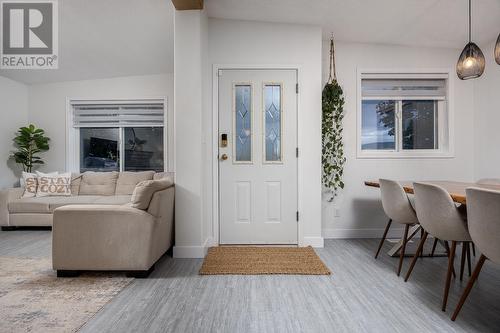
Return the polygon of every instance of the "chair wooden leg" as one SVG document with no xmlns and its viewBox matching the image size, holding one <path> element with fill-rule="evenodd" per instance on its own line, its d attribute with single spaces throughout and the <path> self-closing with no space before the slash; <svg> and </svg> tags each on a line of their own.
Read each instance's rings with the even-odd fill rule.
<svg viewBox="0 0 500 333">
<path fill-rule="evenodd" d="M 381 249 L 383 245 L 390 227 L 392 222 L 392 218 L 391 220 L 390 218 L 387 224 L 381 240 L 376 253 L 375 255 L 375 259 L 377 259 L 378 256 Z"/>
<path fill-rule="evenodd" d="M 448 258 L 450 255 L 450 250 L 449 246 L 448 241 L 444 241 L 445 248 Z M 453 272 L 452 270 L 453 277 L 456 277 L 456 274 L 453 266 Z"/>
<path fill-rule="evenodd" d="M 416 252 L 413 258 L 410 266 L 407 273 L 405 278 L 405 282 L 407 282 L 409 278 L 417 260 L 421 251 L 422 251 L 424 245 L 427 237 L 428 235 L 428 233 L 424 231 L 424 233 L 422 237 Z"/>
<path fill-rule="evenodd" d="M 409 224 L 405 224 L 405 229 L 403 237 L 403 242 L 402 247 L 400 251 L 400 258 L 398 267 L 397 274 L 399 277 L 401 271 L 406 248 L 408 235 L 409 227 L 410 227 Z"/>
<path fill-rule="evenodd" d="M 436 238 L 434 238 L 434 240 L 431 253 L 430 256 L 433 257 L 434 257 L 435 250 L 437 245 L 438 239 Z"/>
<path fill-rule="evenodd" d="M 467 242 L 466 245 L 466 250 L 468 266 L 468 270 L 469 278 L 471 275 L 471 261 L 470 250 L 470 246 L 471 242 Z"/>
<path fill-rule="evenodd" d="M 442 307 L 442 311 L 446 311 L 446 308 L 451 280 L 453 265 L 455 254 L 457 242 L 456 241 L 452 241 L 452 245 L 450 251 L 446 280 L 443 299 Z"/>
<path fill-rule="evenodd" d="M 476 255 L 475 246 L 473 242 L 471 242 L 473 255 L 475 258 Z"/>
<path fill-rule="evenodd" d="M 473 286 L 479 275 L 481 270 L 484 263 L 487 258 L 483 255 L 481 255 L 479 260 L 465 289 L 459 301 L 451 318 L 452 321 L 455 321 L 468 296 Z"/>
<path fill-rule="evenodd" d="M 463 275 L 465 266 L 466 252 L 466 242 L 462 242 L 462 249 L 461 258 L 460 275 L 460 281 L 464 280 L 463 279 Z"/>
</svg>

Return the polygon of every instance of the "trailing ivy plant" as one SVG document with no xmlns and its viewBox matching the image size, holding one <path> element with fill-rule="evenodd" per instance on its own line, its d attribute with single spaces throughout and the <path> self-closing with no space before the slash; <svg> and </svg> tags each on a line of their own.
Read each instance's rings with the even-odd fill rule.
<svg viewBox="0 0 500 333">
<path fill-rule="evenodd" d="M 15 161 L 17 163 L 22 165 L 24 171 L 31 172 L 34 166 L 44 164 L 44 161 L 36 154 L 49 150 L 49 138 L 45 136 L 45 133 L 43 129 L 37 128 L 31 124 L 28 126 L 19 128 L 17 135 L 14 139 L 14 141 L 17 151 L 13 152 L 11 156 Z"/>
<path fill-rule="evenodd" d="M 326 84 L 322 93 L 322 179 L 323 187 L 334 196 L 337 194 L 338 190 L 344 188 L 343 175 L 344 166 L 346 159 L 344 156 L 344 149 L 342 137 L 343 135 L 343 127 L 342 123 L 344 115 L 344 98 L 342 89 L 336 80 L 333 80 Z"/>
</svg>

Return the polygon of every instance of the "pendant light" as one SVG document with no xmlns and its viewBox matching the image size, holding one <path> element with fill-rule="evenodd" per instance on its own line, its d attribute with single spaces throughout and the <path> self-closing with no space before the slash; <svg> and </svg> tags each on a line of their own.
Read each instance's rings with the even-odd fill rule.
<svg viewBox="0 0 500 333">
<path fill-rule="evenodd" d="M 494 53 L 495 57 L 495 59 L 496 63 L 500 65 L 500 33 L 497 39 Z"/>
<path fill-rule="evenodd" d="M 471 41 L 471 0 L 469 0 L 469 43 L 465 47 L 459 57 L 456 67 L 457 74 L 459 78 L 463 80 L 472 79 L 480 77 L 483 73 L 485 68 L 485 59 L 483 53 L 477 45 Z"/>
</svg>

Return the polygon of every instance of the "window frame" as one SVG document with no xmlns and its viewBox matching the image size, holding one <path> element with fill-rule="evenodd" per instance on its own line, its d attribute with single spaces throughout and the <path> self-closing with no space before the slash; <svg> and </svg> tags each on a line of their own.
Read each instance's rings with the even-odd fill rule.
<svg viewBox="0 0 500 333">
<path fill-rule="evenodd" d="M 356 100 L 357 106 L 356 126 L 357 130 L 356 137 L 356 158 L 361 159 L 401 159 L 454 158 L 454 148 L 453 144 L 454 140 L 453 91 L 453 69 L 424 69 L 420 70 L 398 69 L 389 70 L 371 69 L 361 69 L 357 68 L 357 96 Z M 363 77 L 368 75 L 370 78 L 381 79 L 444 79 L 446 82 L 446 94 L 445 98 L 438 99 L 434 97 L 423 96 L 407 98 L 390 96 L 382 97 L 368 97 L 364 100 L 392 100 L 396 101 L 396 121 L 398 125 L 396 126 L 395 149 L 391 150 L 362 150 L 362 81 Z M 402 115 L 401 100 L 436 100 L 438 105 L 438 149 L 424 149 L 402 150 Z"/>
<path fill-rule="evenodd" d="M 133 104 L 156 103 L 162 103 L 164 112 L 163 121 L 163 125 L 147 126 L 115 126 L 111 125 L 101 126 L 90 126 L 87 128 L 94 128 L 98 127 L 109 128 L 119 128 L 119 151 L 123 153 L 124 145 L 123 138 L 125 127 L 163 127 L 163 146 L 164 172 L 168 172 L 168 106 L 166 97 L 159 97 L 157 98 L 137 98 L 131 99 L 127 98 L 107 99 L 77 98 L 67 98 L 66 105 L 66 161 L 66 170 L 73 172 L 80 173 L 80 127 L 73 127 L 74 113 L 74 104 L 82 103 L 89 104 Z M 120 160 L 120 172 L 124 172 L 124 163 Z M 121 159 L 125 156 L 120 155 Z"/>
</svg>

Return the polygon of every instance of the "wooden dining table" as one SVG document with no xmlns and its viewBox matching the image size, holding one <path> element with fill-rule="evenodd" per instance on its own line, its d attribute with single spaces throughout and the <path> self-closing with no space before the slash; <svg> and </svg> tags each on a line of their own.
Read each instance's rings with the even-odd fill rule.
<svg viewBox="0 0 500 333">
<path fill-rule="evenodd" d="M 461 204 L 466 205 L 466 189 L 471 187 L 485 189 L 500 191 L 500 185 L 470 183 L 466 182 L 446 181 L 417 181 L 419 182 L 432 184 L 440 186 L 448 192 L 454 202 Z M 403 187 L 404 191 L 409 194 L 413 194 L 414 192 L 413 181 L 400 181 L 400 183 Z M 391 256 L 396 256 L 402 246 L 402 238 L 398 243 L 393 246 L 388 253 Z M 409 240 L 421 229 L 420 225 L 414 225 L 409 231 Z M 365 185 L 369 187 L 380 188 L 380 184 L 378 180 L 374 181 L 364 181 Z"/>
<path fill-rule="evenodd" d="M 466 194 L 465 190 L 471 187 L 494 190 L 500 191 L 500 185 L 486 184 L 481 184 L 464 182 L 448 181 L 418 181 L 420 182 L 432 184 L 437 185 L 445 189 L 450 195 L 454 202 L 462 204 L 466 204 Z M 403 187 L 406 193 L 412 194 L 414 193 L 413 184 L 415 182 L 409 181 L 401 181 L 400 183 Z M 366 186 L 379 188 L 380 186 L 378 179 L 377 181 L 365 181 Z"/>
</svg>

